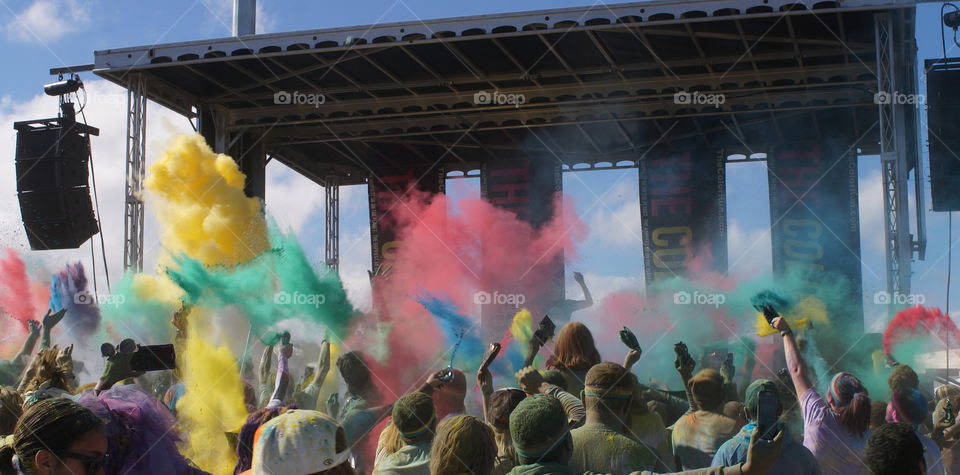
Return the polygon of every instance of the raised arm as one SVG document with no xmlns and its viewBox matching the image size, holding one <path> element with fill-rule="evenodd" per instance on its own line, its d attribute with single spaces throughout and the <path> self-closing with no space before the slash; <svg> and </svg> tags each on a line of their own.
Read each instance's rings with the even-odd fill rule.
<svg viewBox="0 0 960 475">
<path fill-rule="evenodd" d="M 679 374 L 683 385 L 689 407 L 688 413 L 699 409 L 696 404 L 689 385 L 689 382 L 693 375 L 696 364 L 695 360 L 687 354 L 686 357 L 678 355 L 675 361 L 675 367 Z"/>
<path fill-rule="evenodd" d="M 533 366 L 533 362 L 541 347 L 541 345 L 535 333 L 528 342 L 528 347 L 526 356 L 524 362 L 523 367 Z"/>
<path fill-rule="evenodd" d="M 590 307 L 594 304 L 591 293 L 585 283 L 583 275 L 579 272 L 574 272 L 573 276 L 575 280 L 579 285 L 584 295 L 584 300 L 580 301 L 570 300 L 567 301 L 568 309 L 567 309 L 570 313 Z"/>
<path fill-rule="evenodd" d="M 274 349 L 273 344 L 265 347 L 264 351 L 261 358 L 258 370 L 259 381 L 261 385 L 266 384 L 269 378 L 272 362 L 272 356 Z"/>
<path fill-rule="evenodd" d="M 331 368 L 330 355 L 330 345 L 327 340 L 323 340 L 320 345 L 320 352 L 317 363 L 316 371 L 313 376 L 313 382 L 318 388 L 321 387 L 327 376 Z"/>
<path fill-rule="evenodd" d="M 13 361 L 18 373 L 25 365 L 25 361 L 28 356 L 32 354 L 40 334 L 40 326 L 35 320 L 28 320 L 28 335 L 23 344 L 20 350 L 13 359 Z"/>
<path fill-rule="evenodd" d="M 67 310 L 64 308 L 54 313 L 53 314 L 49 308 L 42 321 L 42 334 L 40 348 L 42 349 L 50 347 L 51 341 L 51 331 L 63 318 Z"/>
<path fill-rule="evenodd" d="M 772 325 L 775 329 L 779 331 L 783 339 L 785 355 L 788 369 L 798 398 L 800 398 L 813 386 L 807 375 L 807 368 L 797 344 L 795 337 L 787 321 L 783 317 L 778 317 L 773 320 Z"/>
<path fill-rule="evenodd" d="M 281 405 L 287 392 L 290 380 L 289 363 L 289 359 L 292 355 L 293 348 L 292 344 L 288 344 L 281 347 L 278 357 L 278 363 L 277 372 L 274 389 L 267 407 L 277 407 Z"/>
</svg>

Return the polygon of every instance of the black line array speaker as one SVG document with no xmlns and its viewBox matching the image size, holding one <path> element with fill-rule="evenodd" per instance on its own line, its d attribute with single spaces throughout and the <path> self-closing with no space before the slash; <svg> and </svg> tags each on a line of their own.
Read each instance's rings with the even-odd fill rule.
<svg viewBox="0 0 960 475">
<path fill-rule="evenodd" d="M 951 58 L 944 60 L 927 60 L 925 64 L 927 71 L 928 138 L 932 205 L 933 211 L 960 211 L 960 58 Z"/>
<path fill-rule="evenodd" d="M 88 183 L 88 162 L 90 154 L 90 134 L 99 132 L 94 128 L 68 120 L 44 119 L 39 121 L 18 122 L 13 125 L 18 132 L 15 161 L 18 195 L 22 219 L 31 249 L 38 250 L 77 248 L 98 232 L 99 227 L 93 211 Z"/>
</svg>

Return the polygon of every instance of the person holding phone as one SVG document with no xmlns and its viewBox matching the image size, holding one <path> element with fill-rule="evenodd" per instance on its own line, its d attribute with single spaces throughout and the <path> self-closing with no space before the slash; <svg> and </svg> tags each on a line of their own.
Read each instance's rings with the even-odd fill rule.
<svg viewBox="0 0 960 475">
<path fill-rule="evenodd" d="M 845 372 L 837 373 L 830 381 L 826 397 L 820 396 L 807 374 L 807 367 L 796 339 L 787 321 L 778 315 L 771 324 L 782 336 L 789 373 L 802 410 L 804 425 L 804 446 L 810 449 L 825 474 L 859 474 L 865 465 L 864 454 L 870 419 L 871 402 L 865 386 L 855 375 Z"/>
<path fill-rule="evenodd" d="M 713 458 L 712 465 L 732 466 L 746 461 L 751 437 L 755 430 L 761 439 L 768 440 L 780 429 L 783 433 L 783 444 L 780 457 L 771 469 L 770 473 L 789 475 L 819 475 L 821 470 L 813 454 L 790 434 L 786 426 L 779 421 L 783 408 L 776 385 L 772 380 L 758 379 L 748 386 L 745 393 L 745 406 L 748 422 L 739 433 L 721 446 Z"/>
</svg>

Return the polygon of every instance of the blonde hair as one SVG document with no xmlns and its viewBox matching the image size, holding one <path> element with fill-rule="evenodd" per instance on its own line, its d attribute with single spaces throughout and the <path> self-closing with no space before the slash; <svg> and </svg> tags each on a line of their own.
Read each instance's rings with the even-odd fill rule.
<svg viewBox="0 0 960 475">
<path fill-rule="evenodd" d="M 446 418 L 439 424 L 430 455 L 430 475 L 457 475 L 461 474 L 482 475 L 489 475 L 493 468 L 494 462 L 497 456 L 497 448 L 491 428 L 484 422 L 474 416 L 466 415 L 461 415 Z"/>
<path fill-rule="evenodd" d="M 71 393 L 73 389 L 72 367 L 67 364 L 61 364 L 58 360 L 59 349 L 56 345 L 54 347 L 41 349 L 36 355 L 27 375 L 24 391 L 34 391 L 40 389 L 43 384 L 49 382 L 49 387 L 54 388 L 58 388 Z"/>
</svg>

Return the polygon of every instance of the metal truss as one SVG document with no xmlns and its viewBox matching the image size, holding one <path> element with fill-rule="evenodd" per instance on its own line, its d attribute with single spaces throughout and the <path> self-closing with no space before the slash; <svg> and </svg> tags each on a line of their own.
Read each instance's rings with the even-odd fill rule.
<svg viewBox="0 0 960 475">
<path fill-rule="evenodd" d="M 878 101 L 881 160 L 883 179 L 885 233 L 887 292 L 905 294 L 910 292 L 911 261 L 913 245 L 909 227 L 908 180 L 904 115 L 905 107 L 892 100 Z M 896 40 L 895 22 L 890 12 L 875 14 L 874 18 L 877 61 L 878 92 L 892 95 L 896 93 L 904 94 L 914 91 L 904 91 L 897 75 Z"/>
<path fill-rule="evenodd" d="M 339 270 L 339 179 L 335 176 L 328 176 L 324 187 L 325 193 L 325 260 L 328 267 L 335 270 Z"/>
<path fill-rule="evenodd" d="M 143 267 L 144 213 L 144 204 L 141 198 L 142 186 L 145 174 L 145 153 L 147 108 L 146 81 L 142 74 L 134 73 L 130 79 L 127 91 L 126 165 L 124 253 L 124 269 L 139 272 Z"/>
</svg>

